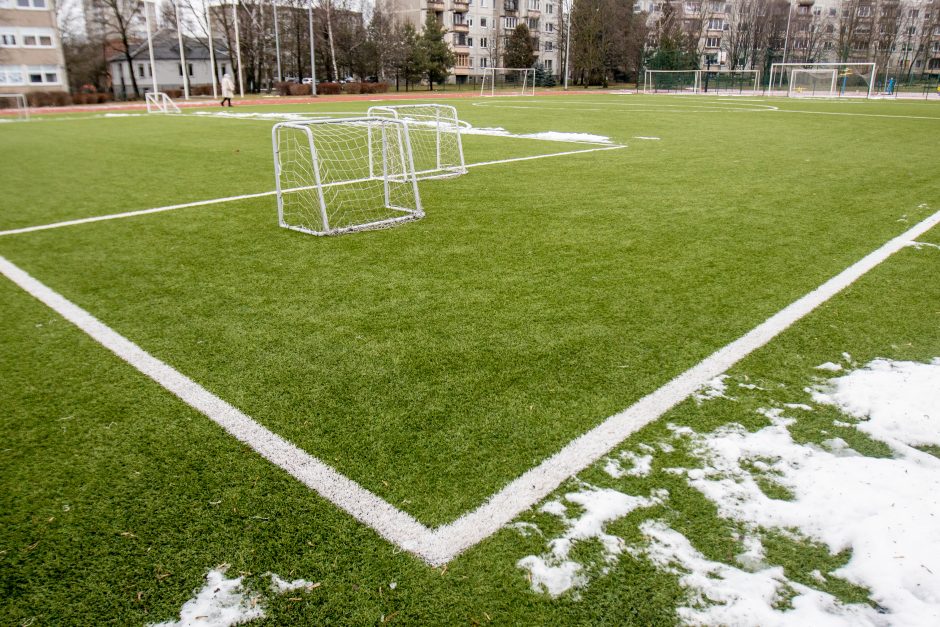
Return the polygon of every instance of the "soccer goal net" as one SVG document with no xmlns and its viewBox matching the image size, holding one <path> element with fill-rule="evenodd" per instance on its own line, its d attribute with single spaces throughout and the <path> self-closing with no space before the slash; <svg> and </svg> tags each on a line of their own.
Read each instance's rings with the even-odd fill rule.
<svg viewBox="0 0 940 627">
<path fill-rule="evenodd" d="M 787 93 L 787 97 L 836 97 L 837 69 L 794 69 L 791 73 Z"/>
<path fill-rule="evenodd" d="M 157 92 L 149 93 L 145 94 L 147 110 L 148 113 L 181 113 L 179 107 L 170 99 L 168 95 L 162 92 Z"/>
<path fill-rule="evenodd" d="M 407 123 L 416 176 L 420 179 L 440 178 L 465 174 L 467 170 L 465 164 L 460 131 L 460 123 L 454 106 L 435 104 L 408 105 L 380 106 L 370 107 L 367 113 L 368 117 L 388 118 L 402 121 Z"/>
<path fill-rule="evenodd" d="M 760 70 L 716 70 L 712 71 L 702 70 L 699 80 L 700 92 L 718 95 L 754 95 L 760 91 Z"/>
<path fill-rule="evenodd" d="M 282 227 L 316 235 L 329 235 L 391 226 L 398 223 L 423 217 L 409 138 L 409 125 L 401 120 L 372 117 L 287 122 L 276 124 L 272 131 L 279 222 Z"/>
<path fill-rule="evenodd" d="M 485 68 L 480 92 L 480 96 L 535 96 L 534 68 L 497 68 Z"/>
<path fill-rule="evenodd" d="M 29 110 L 27 98 L 24 94 L 0 94 L 0 107 L 5 113 L 11 110 L 18 120 L 29 120 Z"/>
<path fill-rule="evenodd" d="M 695 93 L 699 91 L 701 75 L 699 70 L 649 70 L 645 71 L 644 84 L 644 93 Z"/>
<path fill-rule="evenodd" d="M 772 93 L 784 94 L 794 97 L 850 97 L 869 98 L 873 94 L 877 68 L 875 63 L 840 63 L 835 62 L 810 64 L 796 63 L 772 63 L 768 79 L 768 90 Z M 836 79 L 833 85 L 833 72 Z"/>
</svg>

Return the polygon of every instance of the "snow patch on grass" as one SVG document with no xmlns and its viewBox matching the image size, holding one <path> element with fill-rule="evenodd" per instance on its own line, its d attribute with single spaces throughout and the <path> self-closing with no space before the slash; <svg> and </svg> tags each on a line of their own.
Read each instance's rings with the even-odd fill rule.
<svg viewBox="0 0 940 627">
<path fill-rule="evenodd" d="M 836 372 L 840 371 L 844 368 L 841 365 L 833 362 L 826 362 L 815 367 L 818 370 Z"/>
<path fill-rule="evenodd" d="M 692 546 L 687 538 L 660 521 L 646 521 L 639 528 L 649 543 L 641 548 L 631 547 L 630 551 L 634 556 L 647 558 L 663 570 L 679 575 L 679 581 L 689 594 L 689 605 L 678 608 L 678 616 L 684 623 L 698 625 L 752 625 L 759 626 L 788 624 L 795 625 L 876 625 L 884 622 L 872 608 L 862 605 L 845 605 L 830 595 L 787 579 L 781 566 L 769 567 L 750 572 L 719 562 L 709 560 Z M 777 608 L 786 600 L 791 607 L 785 609 Z"/>
<path fill-rule="evenodd" d="M 563 132 L 550 131 L 524 134 L 514 134 L 501 127 L 468 127 L 462 128 L 461 133 L 467 135 L 478 135 L 532 139 L 550 141 L 580 143 L 613 144 L 609 137 L 600 135 L 585 133 Z"/>
<path fill-rule="evenodd" d="M 588 567 L 570 557 L 571 551 L 577 544 L 589 541 L 598 541 L 602 550 L 601 563 L 588 565 L 597 567 L 605 574 L 625 548 L 622 538 L 606 532 L 606 525 L 610 522 L 623 517 L 635 510 L 660 504 L 669 496 L 664 490 L 656 491 L 650 498 L 631 496 L 615 490 L 586 485 L 581 491 L 565 493 L 564 500 L 579 507 L 582 513 L 578 516 L 569 518 L 566 513 L 567 507 L 559 501 L 548 502 L 541 510 L 561 518 L 566 528 L 564 534 L 549 541 L 547 552 L 541 555 L 530 555 L 518 560 L 517 567 L 528 571 L 532 590 L 556 597 L 571 589 L 584 587 L 589 581 Z"/>
<path fill-rule="evenodd" d="M 845 413 L 862 421 L 856 427 L 876 439 L 892 444 L 901 443 L 909 446 L 940 445 L 940 358 L 930 363 L 920 363 L 905 361 L 896 362 L 885 359 L 875 359 L 864 367 L 841 377 L 833 379 L 812 394 L 816 402 L 836 406 Z"/>
<path fill-rule="evenodd" d="M 727 385 L 725 382 L 729 375 L 722 374 L 712 379 L 697 392 L 694 394 L 695 402 L 700 403 L 717 398 L 727 398 L 734 401 L 724 393 L 727 391 Z"/>
<path fill-rule="evenodd" d="M 634 136 L 633 139 L 642 140 L 658 140 L 662 139 L 660 137 L 650 136 Z"/>
<path fill-rule="evenodd" d="M 607 474 L 614 478 L 620 478 L 625 476 L 638 477 L 649 476 L 652 466 L 652 455 L 641 455 L 628 451 L 624 451 L 619 454 L 619 458 L 607 458 L 604 469 Z M 622 463 L 624 461 L 629 462 L 629 467 L 625 468 Z"/>
<path fill-rule="evenodd" d="M 179 621 L 170 621 L 157 624 L 153 627 L 185 627 L 198 626 L 225 627 L 244 623 L 264 617 L 263 608 L 257 602 L 257 597 L 251 597 L 242 584 L 243 576 L 227 580 L 223 569 L 214 569 L 207 574 L 205 585 L 197 592 L 195 597 L 186 602 L 181 609 Z"/>
<path fill-rule="evenodd" d="M 319 582 L 313 582 L 298 578 L 292 581 L 287 581 L 273 573 L 269 573 L 271 580 L 271 590 L 279 594 L 299 590 L 305 590 L 309 591 L 319 586 Z"/>
</svg>

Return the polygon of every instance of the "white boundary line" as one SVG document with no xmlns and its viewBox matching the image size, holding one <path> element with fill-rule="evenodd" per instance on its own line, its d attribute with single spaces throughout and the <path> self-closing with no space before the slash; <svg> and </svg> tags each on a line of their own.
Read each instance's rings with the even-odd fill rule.
<svg viewBox="0 0 940 627">
<path fill-rule="evenodd" d="M 600 459 L 636 431 L 655 420 L 688 397 L 707 382 L 764 345 L 931 228 L 940 224 L 940 210 L 880 247 L 811 292 L 779 311 L 761 324 L 621 412 L 610 417 L 504 487 L 481 506 L 435 531 L 259 424 L 245 414 L 146 351 L 0 256 L 0 273 L 64 317 L 116 355 L 221 426 L 227 432 L 397 546 L 412 553 L 431 565 L 441 565 L 488 537 L 560 486 L 563 482 Z"/>
<path fill-rule="evenodd" d="M 217 204 L 276 195 L 276 191 L 271 191 L 178 204 L 161 207 L 103 215 L 19 228 L 0 231 L 0 237 L 20 234 L 110 220 L 127 218 L 187 208 Z M 594 148 L 545 154 L 491 161 L 466 164 L 467 168 L 563 156 L 624 148 L 628 147 L 624 145 L 615 145 Z M 532 141 L 547 141 L 535 139 Z"/>
</svg>

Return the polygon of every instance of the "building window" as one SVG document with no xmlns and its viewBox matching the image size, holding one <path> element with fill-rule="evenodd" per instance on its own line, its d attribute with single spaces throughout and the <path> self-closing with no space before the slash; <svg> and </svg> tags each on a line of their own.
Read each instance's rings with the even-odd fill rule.
<svg viewBox="0 0 940 627">
<path fill-rule="evenodd" d="M 14 33 L 5 33 L 0 35 L 0 47 L 16 47 L 16 39 Z"/>
<path fill-rule="evenodd" d="M 471 37 L 467 37 L 466 41 L 466 45 L 470 47 L 474 46 L 473 45 L 473 38 Z"/>
<path fill-rule="evenodd" d="M 553 5 L 550 3 L 549 2 L 546 6 L 546 11 L 548 14 L 552 14 L 553 12 Z"/>
<path fill-rule="evenodd" d="M 47 8 L 47 0 L 15 0 L 17 8 L 24 9 L 34 9 L 43 10 Z"/>
<path fill-rule="evenodd" d="M 0 85 L 21 85 L 25 83 L 21 66 L 9 65 L 5 66 L 0 64 Z"/>
<path fill-rule="evenodd" d="M 708 28 L 711 30 L 722 30 L 723 26 L 723 20 L 719 18 L 710 18 L 708 22 Z"/>
<path fill-rule="evenodd" d="M 480 25 L 482 28 L 486 28 L 487 26 L 487 18 L 485 17 L 481 17 L 480 20 Z"/>
<path fill-rule="evenodd" d="M 488 64 L 488 59 L 485 57 L 481 57 L 480 60 L 480 68 L 486 68 Z"/>
<path fill-rule="evenodd" d="M 545 29 L 547 33 L 551 33 L 554 32 L 554 25 L 551 21 L 545 24 Z"/>
<path fill-rule="evenodd" d="M 481 37 L 480 40 L 480 45 L 479 43 L 480 48 L 488 48 L 488 39 L 485 37 Z"/>
<path fill-rule="evenodd" d="M 59 84 L 58 69 L 53 66 L 31 66 L 27 68 L 28 83 L 33 84 Z"/>
<path fill-rule="evenodd" d="M 515 29 L 518 23 L 518 18 L 514 17 L 504 17 L 504 28 L 509 29 Z"/>
<path fill-rule="evenodd" d="M 720 38 L 716 37 L 707 37 L 705 41 L 705 47 L 710 48 L 716 48 L 720 46 Z"/>
<path fill-rule="evenodd" d="M 544 48 L 546 52 L 550 52 L 553 51 L 553 42 L 551 41 L 546 41 L 545 44 Z"/>
<path fill-rule="evenodd" d="M 549 72 L 553 71 L 552 70 L 552 60 L 549 59 L 545 61 L 545 70 Z"/>
<path fill-rule="evenodd" d="M 145 68 L 143 64 L 138 64 L 138 77 L 143 78 L 145 75 Z"/>
</svg>

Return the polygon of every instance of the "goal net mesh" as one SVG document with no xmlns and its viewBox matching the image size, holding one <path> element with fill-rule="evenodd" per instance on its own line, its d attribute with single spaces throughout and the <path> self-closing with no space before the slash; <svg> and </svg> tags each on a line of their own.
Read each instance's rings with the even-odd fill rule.
<svg viewBox="0 0 940 627">
<path fill-rule="evenodd" d="M 460 175 L 467 172 L 465 164 L 460 133 L 460 124 L 455 107 L 435 104 L 410 105 L 378 106 L 369 108 L 367 113 L 368 117 L 388 118 L 402 121 L 407 124 L 417 179 L 426 179 Z"/>
<path fill-rule="evenodd" d="M 385 227 L 423 217 L 408 137 L 408 125 L 396 120 L 375 117 L 279 123 L 272 132 L 280 225 L 286 228 L 319 235 L 324 235 Z"/>
<path fill-rule="evenodd" d="M 788 87 L 788 96 L 795 97 L 835 97 L 836 90 L 837 69 L 795 69 L 790 73 Z"/>
<path fill-rule="evenodd" d="M 700 86 L 702 92 L 727 95 L 740 94 L 747 94 L 752 95 L 758 93 L 760 89 L 759 82 L 759 72 L 755 70 L 733 70 L 711 71 L 701 71 Z"/>
<path fill-rule="evenodd" d="M 695 93 L 699 87 L 700 72 L 696 70 L 683 71 L 661 70 L 647 70 L 645 76 L 644 93 L 680 93 L 684 92 Z"/>
<path fill-rule="evenodd" d="M 512 68 L 486 68 L 484 72 L 480 96 L 492 96 L 496 95 L 505 96 L 535 96 L 534 69 Z"/>
</svg>

